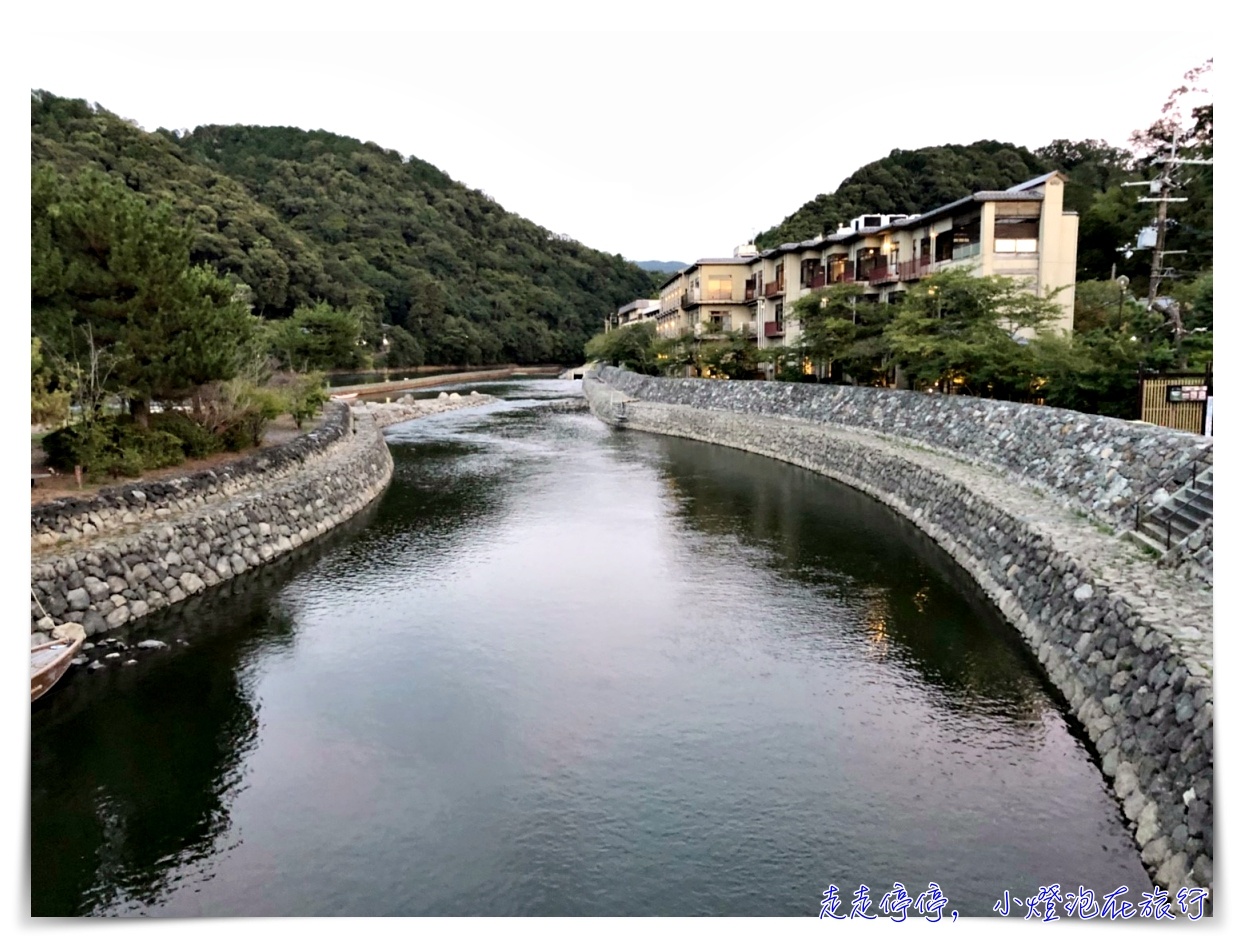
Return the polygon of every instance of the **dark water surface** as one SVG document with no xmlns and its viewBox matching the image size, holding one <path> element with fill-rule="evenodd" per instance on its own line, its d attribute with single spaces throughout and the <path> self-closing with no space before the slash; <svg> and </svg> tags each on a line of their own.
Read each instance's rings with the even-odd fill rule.
<svg viewBox="0 0 1243 947">
<path fill-rule="evenodd" d="M 397 468 L 391 488 L 367 512 L 326 539 L 135 628 L 131 637 L 188 642 L 97 675 L 76 672 L 33 709 L 31 773 L 33 914 L 272 915 L 333 914 L 816 914 L 827 886 L 882 894 L 900 881 L 913 898 L 935 881 L 962 915 L 988 914 L 1002 892 L 1032 897 L 1041 884 L 1139 891 L 1147 882 L 1135 848 L 1085 744 L 1020 641 L 937 548 L 884 506 L 812 473 L 724 448 L 609 429 L 587 414 L 547 407 L 547 399 L 579 392 L 579 382 L 533 381 L 473 386 L 511 400 L 406 424 L 389 433 Z"/>
</svg>

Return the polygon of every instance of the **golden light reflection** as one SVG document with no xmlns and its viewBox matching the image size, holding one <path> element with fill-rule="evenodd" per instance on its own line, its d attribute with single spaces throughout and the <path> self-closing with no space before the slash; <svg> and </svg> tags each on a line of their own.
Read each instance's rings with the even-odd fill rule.
<svg viewBox="0 0 1243 947">
<path fill-rule="evenodd" d="M 916 608 L 920 613 L 924 613 L 924 607 L 929 596 L 929 590 L 926 585 L 917 591 L 913 598 L 913 602 Z"/>
<path fill-rule="evenodd" d="M 891 637 L 888 630 L 889 617 L 883 601 L 875 601 L 869 605 L 866 617 L 866 632 L 868 644 L 867 657 L 877 661 L 886 661 L 891 644 Z"/>
</svg>

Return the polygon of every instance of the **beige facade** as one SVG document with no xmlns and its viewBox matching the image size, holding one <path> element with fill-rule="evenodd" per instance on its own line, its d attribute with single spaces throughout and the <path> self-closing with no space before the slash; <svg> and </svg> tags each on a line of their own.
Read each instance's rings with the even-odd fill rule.
<svg viewBox="0 0 1243 947">
<path fill-rule="evenodd" d="M 704 258 L 674 276 L 661 287 L 657 330 L 660 337 L 671 338 L 689 335 L 706 340 L 723 338 L 727 334 L 740 333 L 754 340 L 756 334 L 755 316 L 743 297 L 753 257 L 749 257 Z"/>
<path fill-rule="evenodd" d="M 860 284 L 864 293 L 884 302 L 896 301 L 923 277 L 951 267 L 963 268 L 974 275 L 1011 277 L 1027 284 L 1033 294 L 1057 299 L 1061 314 L 1054 327 L 1067 332 L 1072 331 L 1078 223 L 1077 215 L 1063 210 L 1064 175 L 1055 171 L 1003 191 L 979 192 L 921 215 L 863 215 L 831 235 L 766 250 L 750 261 L 743 300 L 753 313 L 759 347 L 796 345 L 802 333 L 794 307 L 797 300 L 823 286 L 844 282 Z"/>
<path fill-rule="evenodd" d="M 660 301 L 655 299 L 637 299 L 619 308 L 616 313 L 606 316 L 604 328 L 605 333 L 624 326 L 640 322 L 655 321 L 659 313 Z"/>
</svg>

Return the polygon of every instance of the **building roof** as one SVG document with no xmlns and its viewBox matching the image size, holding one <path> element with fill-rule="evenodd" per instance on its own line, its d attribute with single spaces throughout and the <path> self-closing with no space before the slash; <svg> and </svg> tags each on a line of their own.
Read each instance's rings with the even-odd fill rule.
<svg viewBox="0 0 1243 947">
<path fill-rule="evenodd" d="M 654 306 L 659 306 L 659 300 L 643 299 L 637 299 L 621 307 L 617 310 L 617 314 L 621 315 L 635 309 L 645 309 Z"/>
<path fill-rule="evenodd" d="M 863 236 L 916 228 L 934 218 L 970 204 L 991 201 L 1043 201 L 1044 194 L 1033 191 L 1056 176 L 1066 179 L 1062 172 L 1052 171 L 1023 182 L 1005 190 L 986 190 L 973 193 L 928 211 L 909 215 L 905 219 L 883 227 L 862 228 L 842 233 L 836 233 L 796 243 L 787 243 L 763 251 L 759 254 L 760 258 L 768 259 L 794 250 L 822 248 L 831 244 L 847 242 Z"/>
<path fill-rule="evenodd" d="M 1057 171 L 1052 171 L 1013 186 L 1007 190 L 1011 192 L 1030 190 L 1045 183 L 1054 176 L 1061 173 Z"/>
</svg>

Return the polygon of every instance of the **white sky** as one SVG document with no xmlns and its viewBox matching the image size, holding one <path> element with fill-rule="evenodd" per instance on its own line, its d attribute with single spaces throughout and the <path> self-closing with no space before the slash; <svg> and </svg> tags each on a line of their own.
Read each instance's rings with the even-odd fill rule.
<svg viewBox="0 0 1243 947">
<path fill-rule="evenodd" d="M 898 5 L 832 16 L 828 5 L 713 4 L 714 20 L 739 26 L 754 18 L 779 31 L 713 34 L 651 29 L 643 33 L 136 34 L 62 35 L 51 46 L 57 54 L 30 58 L 21 79 L 31 87 L 98 103 L 148 129 L 236 123 L 322 128 L 417 156 L 542 226 L 631 259 L 684 260 L 724 254 L 892 149 L 996 139 L 1035 148 L 1055 138 L 1102 138 L 1122 146 L 1132 130 L 1150 122 L 1184 72 L 1215 53 L 1211 31 L 1162 35 L 1157 65 L 1144 59 L 1155 38 L 1115 33 L 1040 33 L 1013 13 L 985 20 L 972 16 L 972 3 L 951 4 L 956 21 L 998 23 L 1004 33 L 968 33 L 943 20 L 940 33 L 791 33 L 797 23 L 909 22 Z M 650 3 L 651 24 L 673 16 Z M 477 22 L 529 23 L 512 15 Z"/>
</svg>

